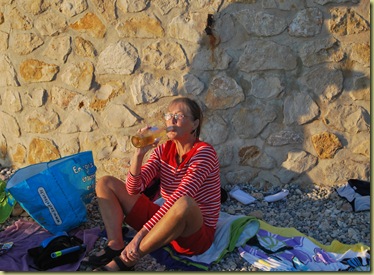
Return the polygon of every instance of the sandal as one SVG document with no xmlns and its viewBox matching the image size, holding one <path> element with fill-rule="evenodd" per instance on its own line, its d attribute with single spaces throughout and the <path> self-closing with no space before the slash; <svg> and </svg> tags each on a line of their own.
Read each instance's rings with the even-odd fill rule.
<svg viewBox="0 0 374 275">
<path fill-rule="evenodd" d="M 123 249 L 115 250 L 112 249 L 108 246 L 107 245 L 104 249 L 105 253 L 99 256 L 95 255 L 93 255 L 89 256 L 87 261 L 81 262 L 87 264 L 92 267 L 95 268 L 101 266 L 103 266 L 107 264 L 111 261 L 116 257 L 120 255 Z"/>
<path fill-rule="evenodd" d="M 107 267 L 104 265 L 95 269 L 94 271 L 111 271 L 115 272 L 122 271 L 135 271 L 134 266 L 128 267 L 130 266 L 126 266 L 120 258 L 121 257 L 117 256 L 114 258 L 113 259 L 119 268 L 119 270 L 111 270 Z"/>
</svg>

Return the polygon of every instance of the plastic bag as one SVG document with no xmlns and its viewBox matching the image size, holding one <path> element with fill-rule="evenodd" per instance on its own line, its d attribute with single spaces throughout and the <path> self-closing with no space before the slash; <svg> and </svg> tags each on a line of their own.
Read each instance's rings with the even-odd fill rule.
<svg viewBox="0 0 374 275">
<path fill-rule="evenodd" d="M 95 176 L 96 170 L 91 151 L 87 151 L 55 160 L 32 165 L 19 170 L 8 180 L 6 189 L 14 198 L 29 214 L 38 223 L 53 234 L 63 231 L 68 231 L 78 226 L 82 223 L 86 221 L 86 208 L 85 204 L 90 202 L 94 195 L 95 184 L 96 180 Z"/>
</svg>

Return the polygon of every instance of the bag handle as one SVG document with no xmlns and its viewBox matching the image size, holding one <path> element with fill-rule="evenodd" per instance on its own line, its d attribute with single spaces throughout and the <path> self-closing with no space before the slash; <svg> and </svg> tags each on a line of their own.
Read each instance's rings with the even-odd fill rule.
<svg viewBox="0 0 374 275">
<path fill-rule="evenodd" d="M 11 194 L 6 188 L 5 191 L 5 195 L 8 200 L 8 203 L 12 208 L 17 202 Z"/>
</svg>

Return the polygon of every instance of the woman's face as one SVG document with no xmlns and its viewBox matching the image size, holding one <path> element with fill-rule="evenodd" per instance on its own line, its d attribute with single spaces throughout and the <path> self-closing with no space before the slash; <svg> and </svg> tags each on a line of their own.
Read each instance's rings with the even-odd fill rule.
<svg viewBox="0 0 374 275">
<path fill-rule="evenodd" d="M 168 132 L 168 138 L 172 140 L 174 139 L 179 140 L 186 140 L 190 139 L 192 135 L 191 133 L 198 125 L 198 120 L 193 121 L 193 117 L 189 108 L 186 104 L 182 103 L 174 103 L 169 106 L 167 113 L 169 116 L 167 121 L 166 119 L 166 127 L 173 126 L 173 131 Z"/>
</svg>

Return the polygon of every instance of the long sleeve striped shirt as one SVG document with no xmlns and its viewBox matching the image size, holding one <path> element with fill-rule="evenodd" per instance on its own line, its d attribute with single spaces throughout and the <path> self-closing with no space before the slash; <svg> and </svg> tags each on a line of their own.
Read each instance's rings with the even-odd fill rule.
<svg viewBox="0 0 374 275">
<path fill-rule="evenodd" d="M 168 141 L 154 149 L 146 163 L 141 167 L 141 174 L 134 176 L 129 172 L 126 181 L 126 187 L 129 194 L 137 194 L 144 190 L 156 175 L 160 177 L 160 192 L 165 201 L 158 211 L 154 215 L 144 226 L 149 231 L 159 221 L 178 199 L 184 196 L 189 196 L 193 198 L 200 208 L 203 216 L 204 222 L 207 226 L 215 228 L 218 220 L 220 208 L 220 177 L 218 157 L 213 147 L 207 143 L 197 140 L 193 147 L 189 152 L 182 156 L 182 162 L 179 166 L 176 161 L 177 150 L 174 142 Z"/>
</svg>

